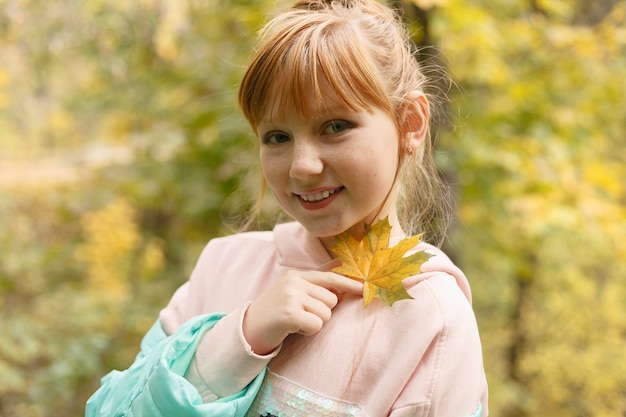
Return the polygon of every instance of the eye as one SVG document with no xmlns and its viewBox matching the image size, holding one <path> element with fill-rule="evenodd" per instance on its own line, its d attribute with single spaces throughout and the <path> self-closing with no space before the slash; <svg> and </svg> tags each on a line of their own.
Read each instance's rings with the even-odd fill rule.
<svg viewBox="0 0 626 417">
<path fill-rule="evenodd" d="M 323 130 L 323 134 L 333 135 L 344 132 L 352 127 L 352 125 L 350 122 L 343 120 L 331 120 L 324 126 Z"/>
<path fill-rule="evenodd" d="M 264 144 L 275 145 L 281 144 L 290 141 L 290 137 L 286 133 L 273 131 L 274 132 L 269 132 L 263 136 L 263 142 Z"/>
</svg>

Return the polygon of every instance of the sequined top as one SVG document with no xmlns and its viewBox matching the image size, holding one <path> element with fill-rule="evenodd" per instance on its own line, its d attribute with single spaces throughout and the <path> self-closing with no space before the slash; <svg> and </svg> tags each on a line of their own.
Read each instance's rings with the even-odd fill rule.
<svg viewBox="0 0 626 417">
<path fill-rule="evenodd" d="M 320 417 L 324 416 L 345 417 L 368 417 L 364 410 L 357 404 L 325 396 L 310 390 L 288 379 L 268 371 L 259 392 L 246 417 Z"/>
</svg>

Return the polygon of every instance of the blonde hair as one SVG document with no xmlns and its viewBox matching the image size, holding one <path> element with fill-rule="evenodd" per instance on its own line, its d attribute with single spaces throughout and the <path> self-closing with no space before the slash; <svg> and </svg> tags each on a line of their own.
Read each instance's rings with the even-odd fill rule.
<svg viewBox="0 0 626 417">
<path fill-rule="evenodd" d="M 405 26 L 392 10 L 372 0 L 299 0 L 288 10 L 276 16 L 261 30 L 259 46 L 240 84 L 238 98 L 243 113 L 254 131 L 262 118 L 271 113 L 281 117 L 280 111 L 295 111 L 304 117 L 311 114 L 310 101 L 301 98 L 311 93 L 316 103 L 323 103 L 322 84 L 326 84 L 338 97 L 339 103 L 354 111 L 366 111 L 376 107 L 386 112 L 394 121 L 401 138 L 404 131 L 403 111 L 413 92 L 423 90 L 426 79 L 419 66 Z M 430 134 L 424 142 L 422 149 L 413 156 L 407 154 L 405 146 L 400 145 L 400 171 L 398 175 L 398 204 L 400 221 L 406 234 L 424 233 L 423 239 L 434 244 L 441 244 L 449 222 L 450 214 L 447 188 L 441 180 L 434 163 Z M 264 183 L 261 199 L 266 189 Z"/>
</svg>

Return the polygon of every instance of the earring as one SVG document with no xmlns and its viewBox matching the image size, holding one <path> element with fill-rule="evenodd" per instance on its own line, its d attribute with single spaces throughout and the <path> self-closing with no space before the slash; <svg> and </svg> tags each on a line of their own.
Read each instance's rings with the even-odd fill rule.
<svg viewBox="0 0 626 417">
<path fill-rule="evenodd" d="M 413 148 L 411 146 L 407 146 L 407 150 L 409 157 L 412 157 L 414 152 Z"/>
</svg>

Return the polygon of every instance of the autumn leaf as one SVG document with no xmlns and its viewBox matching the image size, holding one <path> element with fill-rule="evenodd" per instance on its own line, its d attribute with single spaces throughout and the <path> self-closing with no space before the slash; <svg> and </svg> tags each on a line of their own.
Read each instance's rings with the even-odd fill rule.
<svg viewBox="0 0 626 417">
<path fill-rule="evenodd" d="M 402 280 L 420 272 L 422 264 L 432 256 L 422 250 L 406 256 L 407 252 L 415 248 L 419 242 L 419 235 L 405 238 L 393 247 L 389 247 L 391 227 L 389 222 L 387 218 L 379 221 L 368 230 L 361 240 L 356 240 L 348 231 L 336 236 L 335 244 L 330 250 L 341 260 L 342 265 L 332 269 L 332 271 L 360 281 L 364 282 L 363 297 L 366 308 L 374 298 L 378 298 L 390 306 L 395 302 L 399 300 L 412 298 L 402 284 Z"/>
</svg>

